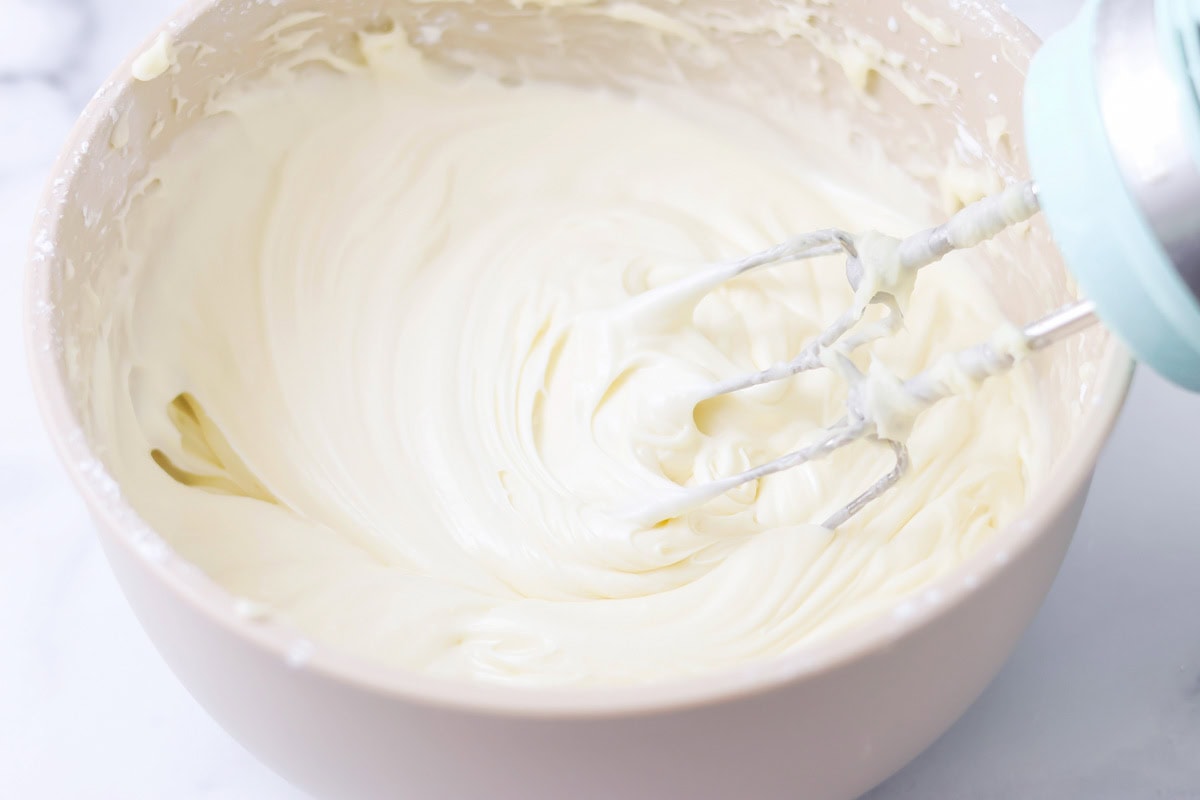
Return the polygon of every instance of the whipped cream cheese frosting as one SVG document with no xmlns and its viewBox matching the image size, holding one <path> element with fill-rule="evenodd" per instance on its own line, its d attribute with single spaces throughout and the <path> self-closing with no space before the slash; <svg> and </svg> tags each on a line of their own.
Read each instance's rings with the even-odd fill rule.
<svg viewBox="0 0 1200 800">
<path fill-rule="evenodd" d="M 671 101 L 540 83 L 502 84 L 484 75 L 448 74 L 427 64 L 395 34 L 363 34 L 360 59 L 326 58 L 321 69 L 278 71 L 248 89 L 226 92 L 148 173 L 120 216 L 126 284 L 96 357 L 92 411 L 111 433 L 105 459 L 131 503 L 177 550 L 228 589 L 318 640 L 384 664 L 446 675 L 522 684 L 635 683 L 720 669 L 798 649 L 883 612 L 955 567 L 1019 510 L 1043 469 L 1040 402 L 1025 368 L 966 391 L 921 415 L 911 433 L 912 470 L 896 490 L 835 532 L 816 525 L 891 468 L 890 450 L 867 442 L 735 490 L 667 519 L 654 522 L 619 513 L 631 504 L 733 473 L 793 449 L 839 418 L 847 386 L 829 369 L 690 406 L 675 402 L 690 390 L 787 359 L 852 302 L 841 258 L 782 265 L 739 276 L 683 303 L 646 303 L 644 297 L 717 261 L 753 252 L 803 230 L 835 226 L 903 235 L 927 222 L 839 186 L 822 153 L 798 147 L 750 113 L 681 92 Z M 914 374 L 953 350 L 988 339 L 1004 320 L 968 262 L 951 258 L 921 274 L 908 305 L 906 330 L 858 357 L 902 377 Z"/>
</svg>

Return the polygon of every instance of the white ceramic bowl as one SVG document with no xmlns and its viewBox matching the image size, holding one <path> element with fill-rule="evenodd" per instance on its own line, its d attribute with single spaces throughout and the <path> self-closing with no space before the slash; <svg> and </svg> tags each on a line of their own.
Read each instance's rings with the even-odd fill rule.
<svg viewBox="0 0 1200 800">
<path fill-rule="evenodd" d="M 871 788 L 920 752 L 955 720 L 991 680 L 1040 603 L 1056 573 L 1079 516 L 1093 467 L 1126 392 L 1131 362 L 1098 331 L 1061 347 L 1038 365 L 1053 419 L 1056 459 L 1051 478 L 1017 519 L 953 572 L 902 607 L 840 636 L 776 659 L 694 679 L 652 686 L 541 691 L 456 682 L 381 668 L 306 641 L 295 629 L 239 616 L 235 600 L 165 546 L 128 505 L 89 441 L 87 353 L 117 285 L 112 217 L 138 176 L 196 116 L 202 95 L 215 79 L 250 80 L 278 57 L 267 28 L 299 10 L 325 12 L 309 19 L 291 16 L 292 28 L 337 42 L 386 13 L 412 35 L 426 25 L 440 28 L 439 57 L 476 62 L 497 73 L 619 85 L 632 75 L 699 74 L 716 68 L 695 56 L 699 48 L 660 23 L 684 18 L 723 53 L 731 75 L 721 90 L 731 102 L 749 102 L 783 120 L 802 103 L 819 102 L 858 119 L 866 140 L 898 159 L 948 152 L 955 137 L 973 137 L 987 162 L 1006 178 L 1024 175 L 1019 85 L 1036 40 L 996 3 L 922 0 L 920 7 L 962 31 L 962 46 L 946 46 L 904 14 L 900 3 L 860 0 L 835 3 L 810 37 L 745 21 L 795 13 L 802 7 L 763 0 L 614 3 L 407 2 L 403 0 L 213 0 L 188 4 L 168 25 L 180 68 L 164 80 L 133 81 L 127 61 L 97 94 L 63 151 L 37 219 L 28 277 L 28 338 L 34 380 L 49 431 L 96 522 L 107 556 L 133 608 L 162 654 L 190 691 L 231 734 L 286 778 L 322 797 L 847 798 Z M 997 296 L 1014 319 L 1030 319 L 1071 297 L 1070 283 L 1042 226 L 1023 236 L 1007 236 L 984 260 Z M 938 101 L 919 109 L 903 98 L 888 75 L 867 76 L 878 109 L 871 111 L 812 41 L 841 41 L 848 26 L 907 58 L 897 73 Z M 1003 114 L 1011 135 L 989 140 L 987 126 Z M 546 36 L 561 36 L 567 47 L 545 47 Z"/>
</svg>

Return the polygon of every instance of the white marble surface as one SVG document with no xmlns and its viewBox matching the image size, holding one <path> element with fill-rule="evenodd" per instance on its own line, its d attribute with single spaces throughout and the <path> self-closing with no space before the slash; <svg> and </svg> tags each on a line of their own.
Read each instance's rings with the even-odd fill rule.
<svg viewBox="0 0 1200 800">
<path fill-rule="evenodd" d="M 254 760 L 210 721 L 162 664 L 118 592 L 83 511 L 41 432 L 23 364 L 18 308 L 25 243 L 34 205 L 54 155 L 78 111 L 113 65 L 171 10 L 177 0 L 0 0 L 0 377 L 0 608 L 0 798 L 250 798 L 278 800 L 303 796 Z M 1078 536 L 1050 598 L 1003 673 L 965 717 L 922 757 L 870 795 L 874 800 L 1045 798 L 1200 800 L 1200 491 L 1196 454 L 1200 452 L 1200 398 L 1185 395 L 1141 370 L 1122 421 L 1104 456 Z M 1044 35 L 1065 21 L 1079 0 L 1011 0 L 1010 5 Z"/>
</svg>

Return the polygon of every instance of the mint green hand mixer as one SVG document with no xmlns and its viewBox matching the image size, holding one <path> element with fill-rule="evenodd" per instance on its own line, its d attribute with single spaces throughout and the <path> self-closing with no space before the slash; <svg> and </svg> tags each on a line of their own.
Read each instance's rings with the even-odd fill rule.
<svg viewBox="0 0 1200 800">
<path fill-rule="evenodd" d="M 1039 350 L 1100 320 L 1125 343 L 1137 358 L 1179 385 L 1200 392 L 1200 0 L 1089 0 L 1077 19 L 1038 51 L 1025 84 L 1025 135 L 1033 178 L 965 208 L 944 224 L 892 243 L 891 267 L 901 280 L 957 249 L 972 246 L 1041 211 L 1068 266 L 1087 298 L 1014 332 L 1016 346 L 987 342 L 954 355 L 956 371 L 969 380 L 980 381 L 1012 366 L 1020 352 Z M 863 438 L 883 442 L 895 451 L 895 468 L 823 523 L 834 529 L 897 483 L 909 466 L 906 445 L 879 418 L 873 396 L 880 388 L 849 361 L 851 351 L 897 330 L 903 319 L 894 295 L 882 290 L 842 315 L 791 360 L 750 375 L 719 382 L 688 400 L 696 402 L 814 369 L 832 366 L 851 381 L 845 416 L 809 446 L 730 477 L 689 487 L 668 502 L 635 512 L 650 522 L 672 516 L 748 482 L 820 457 Z M 865 275 L 863 249 L 876 243 L 837 229 L 804 234 L 744 259 L 715 266 L 687 280 L 704 289 L 756 267 L 843 252 L 847 257 L 847 278 L 858 293 Z M 948 380 L 945 371 L 931 369 L 890 387 L 910 416 L 955 392 L 961 381 Z M 888 311 L 881 323 L 861 324 L 866 304 L 883 304 Z"/>
</svg>

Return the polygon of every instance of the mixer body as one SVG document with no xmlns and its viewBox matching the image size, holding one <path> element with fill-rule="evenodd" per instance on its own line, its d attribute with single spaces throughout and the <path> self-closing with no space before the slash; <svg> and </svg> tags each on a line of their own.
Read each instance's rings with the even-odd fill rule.
<svg viewBox="0 0 1200 800">
<path fill-rule="evenodd" d="M 1044 214 L 1070 270 L 1105 322 L 1140 359 L 1174 382 L 1200 392 L 1200 99 L 1200 5 L 1192 0 L 1089 0 L 1075 22 L 1045 43 L 1033 61 L 1025 86 L 1025 127 L 1030 163 Z"/>
</svg>

